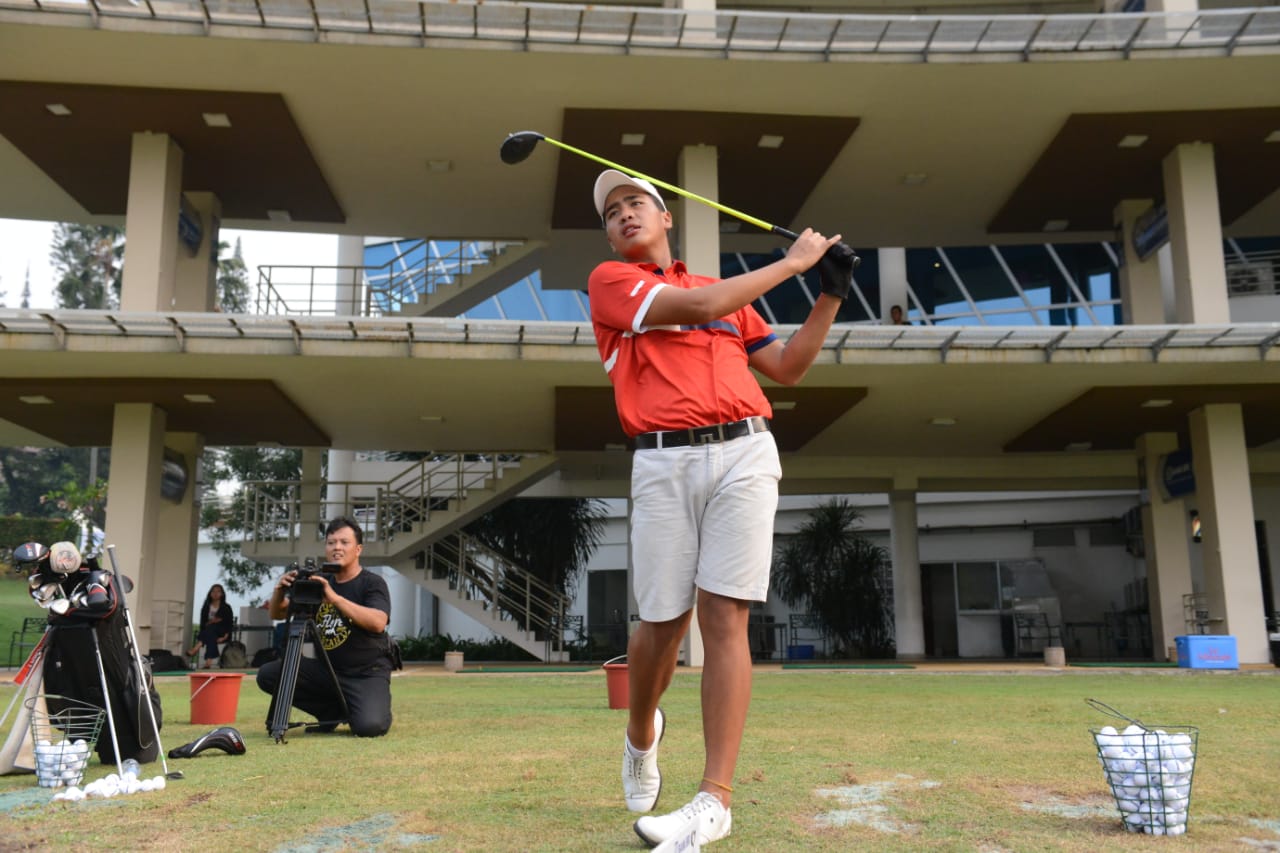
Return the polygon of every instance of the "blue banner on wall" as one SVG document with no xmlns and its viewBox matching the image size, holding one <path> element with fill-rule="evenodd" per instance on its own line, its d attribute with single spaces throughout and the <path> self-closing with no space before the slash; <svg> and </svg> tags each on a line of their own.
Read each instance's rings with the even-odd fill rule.
<svg viewBox="0 0 1280 853">
<path fill-rule="evenodd" d="M 203 228 L 200 215 L 183 195 L 180 200 L 178 223 L 178 233 L 180 241 L 192 257 L 197 253 L 203 240 Z"/>
<path fill-rule="evenodd" d="M 1156 205 L 1137 218 L 1134 224 L 1132 240 L 1134 250 L 1139 261 L 1145 260 L 1169 241 L 1169 225 L 1166 205 L 1162 203 Z"/>
<path fill-rule="evenodd" d="M 1195 492 L 1195 480 L 1191 450 L 1178 450 L 1160 457 L 1160 483 L 1163 496 L 1166 501 L 1177 499 Z"/>
</svg>

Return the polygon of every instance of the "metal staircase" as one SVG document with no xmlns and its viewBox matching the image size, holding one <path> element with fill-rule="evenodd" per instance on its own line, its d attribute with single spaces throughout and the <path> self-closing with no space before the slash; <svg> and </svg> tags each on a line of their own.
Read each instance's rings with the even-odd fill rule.
<svg viewBox="0 0 1280 853">
<path fill-rule="evenodd" d="M 355 481 L 307 485 L 301 482 L 266 481 L 246 482 L 246 535 L 240 551 L 247 559 L 284 565 L 323 552 L 324 521 L 344 514 L 359 523 L 364 535 L 362 562 L 372 565 L 389 565 L 445 602 L 490 627 L 492 631 L 547 662 L 566 660 L 563 624 L 569 601 L 532 574 L 459 531 L 461 527 L 552 473 L 559 463 L 553 454 L 478 456 L 474 454 L 437 454 L 412 464 L 385 482 Z"/>
<path fill-rule="evenodd" d="M 455 530 L 516 495 L 554 471 L 559 461 L 553 454 L 487 455 L 446 453 L 435 455 L 414 463 L 385 482 L 355 481 L 311 485 L 293 481 L 246 481 L 245 538 L 240 550 L 245 557 L 261 562 L 286 563 L 323 551 L 323 527 L 327 520 L 346 514 L 362 527 L 364 562 L 393 565 L 422 550 L 430 542 Z"/>
<path fill-rule="evenodd" d="M 485 240 L 443 241 L 420 239 L 397 244 L 397 254 L 381 264 L 348 266 L 312 265 L 259 265 L 259 278 L 252 313 L 267 315 L 338 316 L 457 316 L 539 270 L 544 243 L 536 241 Z"/>
<path fill-rule="evenodd" d="M 432 593 L 442 603 L 454 607 L 545 662 L 566 662 L 569 654 L 564 646 L 569 598 L 473 537 L 459 531 L 438 538 L 406 565 L 396 567 L 398 571 Z"/>
<path fill-rule="evenodd" d="M 413 282 L 415 289 L 400 295 L 398 315 L 410 316 L 455 317 L 538 271 L 541 265 L 544 243 L 533 241 L 518 243 L 494 243 L 485 253 L 485 263 L 468 265 L 451 276 Z"/>
</svg>

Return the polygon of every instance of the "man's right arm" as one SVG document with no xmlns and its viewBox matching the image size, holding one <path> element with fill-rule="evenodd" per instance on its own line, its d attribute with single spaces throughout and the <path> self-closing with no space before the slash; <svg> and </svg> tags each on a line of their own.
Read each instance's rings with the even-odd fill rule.
<svg viewBox="0 0 1280 853">
<path fill-rule="evenodd" d="M 655 297 L 644 317 L 644 326 L 702 324 L 724 317 L 748 305 L 782 282 L 807 270 L 820 260 L 828 248 L 841 240 L 840 234 L 829 238 L 807 228 L 792 245 L 783 258 L 763 267 L 702 287 L 686 289 L 673 287 L 663 288 Z"/>
</svg>

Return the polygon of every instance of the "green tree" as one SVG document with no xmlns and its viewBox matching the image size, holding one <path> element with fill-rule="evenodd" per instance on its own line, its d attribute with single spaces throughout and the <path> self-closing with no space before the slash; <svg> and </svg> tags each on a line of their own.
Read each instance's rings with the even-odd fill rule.
<svg viewBox="0 0 1280 853">
<path fill-rule="evenodd" d="M 275 481 L 283 484 L 264 488 L 276 498 L 284 498 L 289 492 L 290 484 L 301 479 L 301 450 L 251 447 L 206 448 L 203 459 L 205 485 L 202 497 L 201 526 L 209 530 L 212 548 L 218 555 L 222 579 L 230 591 L 243 595 L 254 590 L 272 575 L 273 567 L 241 557 L 240 544 L 254 532 L 245 530 L 245 493 L 239 487 L 228 500 L 219 497 L 218 486 L 229 483 L 237 485 L 247 481 Z"/>
<path fill-rule="evenodd" d="M 55 227 L 50 259 L 58 278 L 56 289 L 57 307 L 71 309 L 109 309 L 118 307 L 121 287 L 125 237 L 122 230 L 109 226 L 85 225 L 59 222 Z"/>
<path fill-rule="evenodd" d="M 788 605 L 805 610 L 846 655 L 860 657 L 889 657 L 894 650 L 890 565 L 886 551 L 863 536 L 858 530 L 860 514 L 843 499 L 835 499 L 811 511 L 806 522 L 786 540 L 775 557 L 772 572 L 773 588 Z"/>
<path fill-rule="evenodd" d="M 46 517 L 59 517 L 66 513 L 53 502 L 42 500 L 47 493 L 89 484 L 90 448 L 54 448 L 8 447 L 0 449 L 0 514 Z"/>
<path fill-rule="evenodd" d="M 502 504 L 466 527 L 465 531 L 508 559 L 524 568 L 570 598 L 576 595 L 577 585 L 603 535 L 606 515 L 604 503 L 594 499 L 518 498 Z"/>
<path fill-rule="evenodd" d="M 232 255 L 228 257 L 223 257 L 230 244 L 223 242 L 219 243 L 219 256 L 217 280 L 217 303 L 220 310 L 227 313 L 246 313 L 250 306 L 250 287 L 247 269 L 243 259 L 241 239 L 237 237 Z"/>
</svg>

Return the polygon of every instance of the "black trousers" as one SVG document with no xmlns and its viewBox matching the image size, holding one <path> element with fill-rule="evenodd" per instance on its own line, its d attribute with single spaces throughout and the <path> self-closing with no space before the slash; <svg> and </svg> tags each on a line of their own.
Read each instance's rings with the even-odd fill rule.
<svg viewBox="0 0 1280 853">
<path fill-rule="evenodd" d="M 219 639 L 230 640 L 230 630 L 223 623 L 212 623 L 199 630 L 197 640 L 204 648 L 204 660 L 212 660 L 218 658 L 220 653 L 219 648 Z"/>
<path fill-rule="evenodd" d="M 338 673 L 337 677 L 350 712 L 349 723 L 353 734 L 362 737 L 374 737 L 387 734 L 392 722 L 390 687 L 390 668 L 357 675 L 346 675 Z M 343 709 L 323 660 L 303 656 L 300 661 L 292 705 L 322 722 L 340 720 Z M 280 684 L 283 660 L 275 660 L 265 664 L 257 671 L 257 685 L 265 692 L 274 696 Z"/>
</svg>

